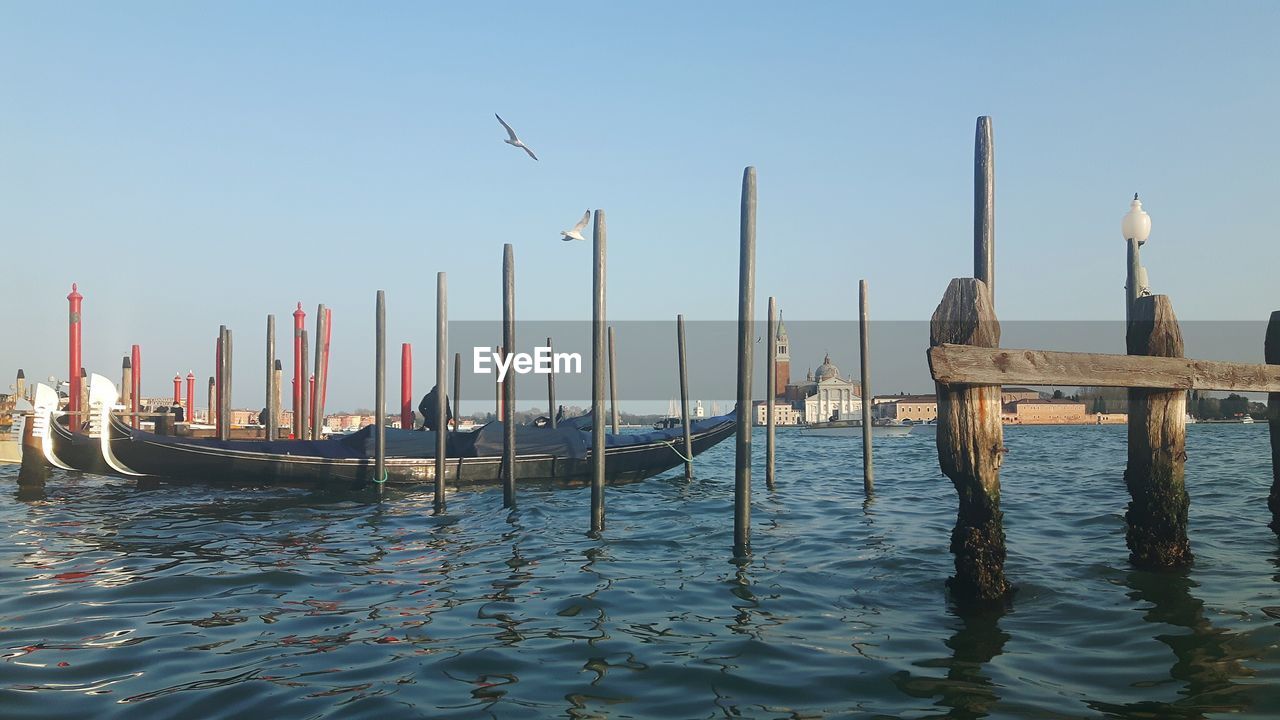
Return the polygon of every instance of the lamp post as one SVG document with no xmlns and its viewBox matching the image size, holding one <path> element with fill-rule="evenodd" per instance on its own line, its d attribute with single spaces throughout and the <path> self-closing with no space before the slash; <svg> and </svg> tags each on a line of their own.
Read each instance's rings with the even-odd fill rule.
<svg viewBox="0 0 1280 720">
<path fill-rule="evenodd" d="M 1148 239 L 1151 227 L 1150 217 L 1144 210 L 1136 192 L 1128 213 L 1122 218 L 1121 229 L 1127 243 L 1128 255 L 1128 268 L 1126 284 L 1126 325 L 1131 317 L 1132 306 L 1135 300 L 1144 294 L 1149 294 L 1145 270 L 1140 263 L 1139 249 Z"/>
</svg>

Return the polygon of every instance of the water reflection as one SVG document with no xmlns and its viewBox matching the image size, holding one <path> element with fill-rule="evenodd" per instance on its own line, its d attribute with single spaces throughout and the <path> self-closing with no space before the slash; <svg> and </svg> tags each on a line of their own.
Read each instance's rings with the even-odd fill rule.
<svg viewBox="0 0 1280 720">
<path fill-rule="evenodd" d="M 891 677 L 898 690 L 909 696 L 919 698 L 937 698 L 935 704 L 948 710 L 943 717 L 962 719 L 985 717 L 1000 699 L 998 687 L 984 670 L 984 666 L 1003 653 L 1005 645 L 1011 636 L 999 626 L 1008 608 L 1004 605 L 973 611 L 950 610 L 960 623 L 956 630 L 944 643 L 952 651 L 949 657 L 915 663 L 922 667 L 937 667 L 946 668 L 945 678 L 914 676 L 909 671 L 900 671 Z"/>
<path fill-rule="evenodd" d="M 1246 686 L 1233 680 L 1254 675 L 1243 661 L 1258 657 L 1235 633 L 1214 626 L 1205 616 L 1203 601 L 1190 594 L 1197 585 L 1186 571 L 1159 572 L 1133 571 L 1125 575 L 1125 584 L 1130 590 L 1128 596 L 1133 600 L 1150 604 L 1144 615 L 1144 621 L 1184 628 L 1190 632 L 1157 634 L 1155 638 L 1170 648 L 1176 659 L 1168 675 L 1183 685 L 1178 693 L 1182 698 L 1172 702 L 1142 701 L 1120 704 L 1091 701 L 1089 707 L 1118 717 L 1147 718 L 1153 717 L 1186 719 L 1203 718 L 1210 714 L 1248 711 L 1253 705 Z M 1164 682 L 1163 678 L 1148 683 L 1150 687 L 1157 687 Z"/>
</svg>

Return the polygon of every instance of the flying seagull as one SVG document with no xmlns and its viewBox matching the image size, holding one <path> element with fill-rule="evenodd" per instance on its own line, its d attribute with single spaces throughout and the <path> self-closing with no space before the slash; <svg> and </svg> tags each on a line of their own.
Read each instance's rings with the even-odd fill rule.
<svg viewBox="0 0 1280 720">
<path fill-rule="evenodd" d="M 574 226 L 572 230 L 565 231 L 561 231 L 563 241 L 578 240 L 585 240 L 581 232 L 587 225 L 590 220 L 591 214 L 590 208 L 584 214 L 580 221 Z"/>
<path fill-rule="evenodd" d="M 537 162 L 538 159 L 534 152 L 519 139 L 513 129 L 495 113 L 495 116 L 505 129 L 509 135 L 508 139 L 503 142 L 522 149 L 532 158 Z"/>
</svg>

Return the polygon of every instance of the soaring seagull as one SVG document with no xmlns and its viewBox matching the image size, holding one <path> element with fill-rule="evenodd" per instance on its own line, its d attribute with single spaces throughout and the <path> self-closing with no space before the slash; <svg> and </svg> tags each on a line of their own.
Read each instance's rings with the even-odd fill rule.
<svg viewBox="0 0 1280 720">
<path fill-rule="evenodd" d="M 590 208 L 584 214 L 581 220 L 574 226 L 572 230 L 566 231 L 561 231 L 563 241 L 578 240 L 585 240 L 581 233 L 590 220 L 591 214 Z"/>
<path fill-rule="evenodd" d="M 534 152 L 518 138 L 514 130 L 499 116 L 495 112 L 495 116 L 505 129 L 509 135 L 508 139 L 503 142 L 522 149 L 532 158 L 537 162 L 538 159 Z"/>
</svg>

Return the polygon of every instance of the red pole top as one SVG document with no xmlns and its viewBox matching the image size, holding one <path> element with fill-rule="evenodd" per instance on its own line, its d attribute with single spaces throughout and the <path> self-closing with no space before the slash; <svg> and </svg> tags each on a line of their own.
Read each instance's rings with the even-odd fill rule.
<svg viewBox="0 0 1280 720">
<path fill-rule="evenodd" d="M 194 380 L 195 378 L 193 372 L 189 371 L 187 378 L 189 380 Z"/>
<path fill-rule="evenodd" d="M 293 315 L 296 327 L 302 327 L 306 316 L 305 312 L 302 308 L 301 302 L 299 301 L 296 309 Z"/>
<path fill-rule="evenodd" d="M 76 283 L 73 283 L 71 293 L 67 297 L 67 299 L 73 302 L 77 302 L 83 299 L 83 297 L 78 291 Z"/>
</svg>

